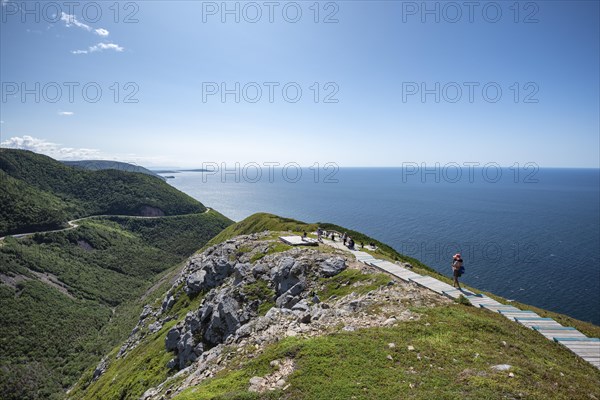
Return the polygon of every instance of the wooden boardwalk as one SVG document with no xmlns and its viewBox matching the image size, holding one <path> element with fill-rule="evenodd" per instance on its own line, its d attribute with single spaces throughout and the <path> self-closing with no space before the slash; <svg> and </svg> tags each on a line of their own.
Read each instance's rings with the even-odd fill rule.
<svg viewBox="0 0 600 400">
<path fill-rule="evenodd" d="M 579 331 L 572 327 L 564 327 L 551 318 L 544 318 L 532 311 L 522 310 L 510 305 L 503 304 L 483 294 L 477 294 L 467 290 L 459 290 L 448 284 L 430 276 L 418 274 L 397 264 L 384 260 L 377 259 L 368 253 L 349 249 L 340 242 L 333 242 L 329 240 L 324 240 L 325 244 L 347 251 L 351 252 L 359 262 L 375 267 L 393 275 L 406 282 L 413 283 L 453 299 L 457 299 L 462 295 L 474 306 L 498 313 L 512 321 L 536 331 L 545 337 L 562 345 L 581 358 L 600 369 L 600 338 L 589 338 Z"/>
</svg>

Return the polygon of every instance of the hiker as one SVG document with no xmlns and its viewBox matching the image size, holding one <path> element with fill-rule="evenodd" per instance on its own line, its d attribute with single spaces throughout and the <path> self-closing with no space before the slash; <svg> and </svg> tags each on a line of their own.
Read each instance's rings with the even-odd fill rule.
<svg viewBox="0 0 600 400">
<path fill-rule="evenodd" d="M 354 246 L 355 244 L 354 240 L 350 237 L 348 237 L 348 243 L 347 247 L 351 250 L 354 250 Z"/>
<path fill-rule="evenodd" d="M 462 290 L 459 283 L 458 279 L 461 274 L 461 268 L 463 265 L 463 260 L 460 253 L 458 253 L 453 256 L 452 268 L 454 281 L 453 282 L 453 287 L 458 287 L 459 290 Z"/>
<path fill-rule="evenodd" d="M 307 237 L 307 232 L 303 231 L 305 232 L 303 232 L 302 241 L 306 241 Z"/>
<path fill-rule="evenodd" d="M 335 242 L 335 232 L 332 232 L 331 235 L 331 240 Z"/>
<path fill-rule="evenodd" d="M 347 237 L 348 237 L 346 232 L 344 232 L 341 239 L 342 239 L 343 244 L 346 245 L 346 241 Z"/>
<path fill-rule="evenodd" d="M 322 242 L 322 234 L 323 232 L 319 226 L 317 229 L 318 242 Z"/>
</svg>

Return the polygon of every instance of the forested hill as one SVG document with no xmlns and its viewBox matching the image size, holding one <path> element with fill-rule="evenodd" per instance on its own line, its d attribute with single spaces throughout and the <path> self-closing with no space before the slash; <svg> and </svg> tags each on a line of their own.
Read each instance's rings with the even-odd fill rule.
<svg viewBox="0 0 600 400">
<path fill-rule="evenodd" d="M 80 161 L 60 161 L 64 164 L 70 166 L 93 171 L 111 169 L 130 172 L 137 172 L 152 176 L 165 181 L 165 178 L 152 171 L 138 165 L 122 162 L 106 160 L 82 160 Z"/>
<path fill-rule="evenodd" d="M 68 166 L 49 157 L 24 150 L 0 149 L 0 235 L 28 232 L 63 227 L 66 221 L 84 216 L 108 214 L 157 216 L 162 215 L 178 215 L 203 212 L 207 209 L 199 202 L 155 177 L 143 174 L 112 169 L 93 171 Z"/>
</svg>

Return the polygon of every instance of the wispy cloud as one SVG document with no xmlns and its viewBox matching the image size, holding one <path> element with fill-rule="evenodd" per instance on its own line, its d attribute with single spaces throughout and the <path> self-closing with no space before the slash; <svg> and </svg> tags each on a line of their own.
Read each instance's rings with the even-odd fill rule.
<svg viewBox="0 0 600 400">
<path fill-rule="evenodd" d="M 58 115 L 63 116 L 70 116 L 74 115 L 74 112 L 68 111 L 60 111 L 59 110 Z"/>
<path fill-rule="evenodd" d="M 42 139 L 26 135 L 21 137 L 13 137 L 0 143 L 0 147 L 27 150 L 46 155 L 58 160 L 109 160 L 126 162 L 139 165 L 173 165 L 174 161 L 164 156 L 156 156 L 146 157 L 131 153 L 109 154 L 97 149 L 64 147 L 60 144 L 55 143 Z"/>
<path fill-rule="evenodd" d="M 85 30 L 89 32 L 92 32 L 102 37 L 106 37 L 109 35 L 109 31 L 103 28 L 94 29 L 88 25 L 78 20 L 75 15 L 68 14 L 64 12 L 61 12 L 61 16 L 60 20 L 64 22 L 66 27 L 70 27 L 74 26 Z"/>
<path fill-rule="evenodd" d="M 62 145 L 26 135 L 21 137 L 12 137 L 9 139 L 0 143 L 0 147 L 8 148 L 28 150 L 38 153 L 44 154 L 56 159 L 65 160 L 71 160 L 94 159 L 102 158 L 102 154 L 98 149 L 61 147 Z"/>
<path fill-rule="evenodd" d="M 112 50 L 118 52 L 122 52 L 124 51 L 124 47 L 114 43 L 105 43 L 101 42 L 93 46 L 91 46 L 86 50 L 74 50 L 70 52 L 73 54 L 86 54 L 96 52 L 101 52 L 105 50 Z"/>
<path fill-rule="evenodd" d="M 107 37 L 109 35 L 109 31 L 103 28 L 99 28 L 94 30 L 94 32 L 98 35 L 103 37 Z"/>
</svg>

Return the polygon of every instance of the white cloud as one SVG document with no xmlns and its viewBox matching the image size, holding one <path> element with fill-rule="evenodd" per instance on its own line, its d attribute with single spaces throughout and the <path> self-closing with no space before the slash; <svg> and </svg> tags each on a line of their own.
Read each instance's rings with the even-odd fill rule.
<svg viewBox="0 0 600 400">
<path fill-rule="evenodd" d="M 63 116 L 70 116 L 74 115 L 74 112 L 68 111 L 62 111 L 58 112 L 58 115 Z"/>
<path fill-rule="evenodd" d="M 114 43 L 105 43 L 101 42 L 91 47 L 90 47 L 86 50 L 74 50 L 70 52 L 73 54 L 86 54 L 94 52 L 101 52 L 105 50 L 113 50 L 117 52 L 122 52 L 124 51 L 124 47 Z"/>
<path fill-rule="evenodd" d="M 61 12 L 61 16 L 60 20 L 64 22 L 65 22 L 65 26 L 68 27 L 75 26 L 83 29 L 87 31 L 91 31 L 92 28 L 84 23 L 78 21 L 75 15 L 67 14 L 65 12 Z"/>
<path fill-rule="evenodd" d="M 107 50 L 113 50 L 119 52 L 123 52 L 124 48 L 116 44 L 112 43 L 103 43 L 101 42 L 96 45 L 89 48 L 89 51 L 92 52 Z"/>
<path fill-rule="evenodd" d="M 98 149 L 78 148 L 74 148 L 62 147 L 58 144 L 46 141 L 46 140 L 25 135 L 21 137 L 12 137 L 5 141 L 0 143 L 0 147 L 8 148 L 28 150 L 38 153 L 44 154 L 56 159 L 63 160 L 72 160 L 95 159 L 102 158 L 102 154 Z"/>
<path fill-rule="evenodd" d="M 105 29 L 101 28 L 97 29 L 95 29 L 95 33 L 100 36 L 105 37 L 107 37 L 109 35 L 109 31 Z"/>
<path fill-rule="evenodd" d="M 5 141 L 0 143 L 0 147 L 28 150 L 38 153 L 47 155 L 58 160 L 109 160 L 127 162 L 132 164 L 149 166 L 168 165 L 172 165 L 176 162 L 163 155 L 159 156 L 140 156 L 132 153 L 108 154 L 97 149 L 63 147 L 59 144 L 42 139 L 26 135 L 21 137 L 12 137 Z"/>
<path fill-rule="evenodd" d="M 88 25 L 78 20 L 75 15 L 67 14 L 65 12 L 61 12 L 61 16 L 60 20 L 64 22 L 66 27 L 70 27 L 75 26 L 79 28 L 83 29 L 89 32 L 93 32 L 98 35 L 102 37 L 106 37 L 109 35 L 109 31 L 103 28 L 93 29 Z"/>
</svg>

